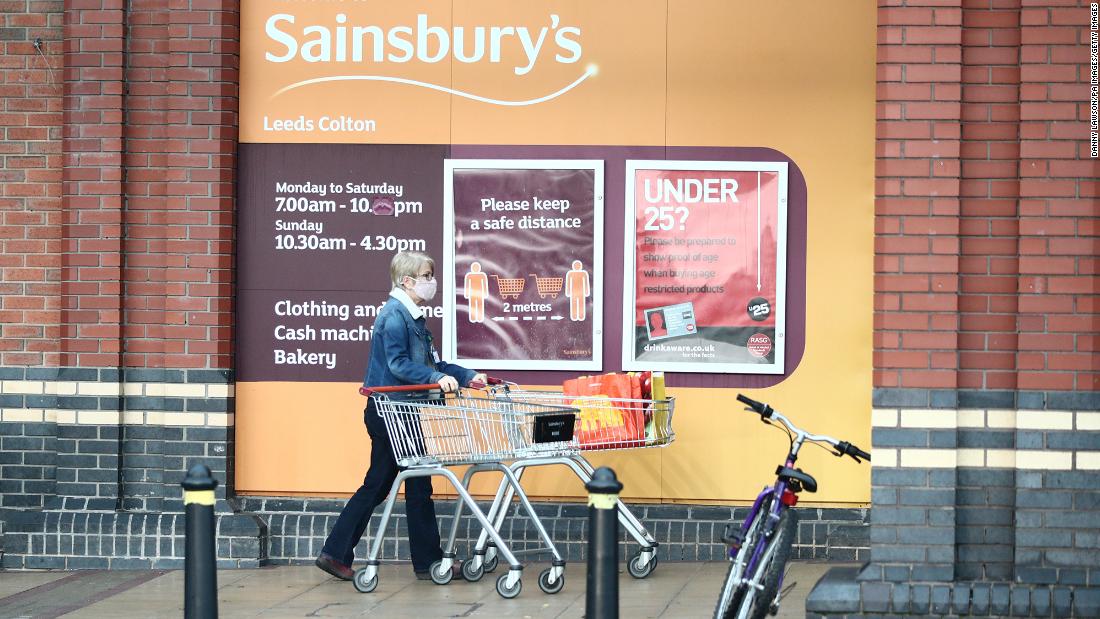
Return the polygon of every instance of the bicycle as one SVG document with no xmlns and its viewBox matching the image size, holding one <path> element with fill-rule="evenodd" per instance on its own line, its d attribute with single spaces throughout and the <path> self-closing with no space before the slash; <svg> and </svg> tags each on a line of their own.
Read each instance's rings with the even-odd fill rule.
<svg viewBox="0 0 1100 619">
<path fill-rule="evenodd" d="M 755 501 L 746 519 L 740 526 L 728 524 L 722 539 L 729 547 L 730 566 L 714 614 L 715 619 L 761 619 L 768 613 L 775 615 L 778 611 L 785 565 L 789 558 L 792 544 L 797 531 L 797 512 L 789 508 L 797 504 L 800 491 L 816 492 L 818 484 L 812 476 L 795 467 L 798 453 L 804 442 L 829 445 L 837 458 L 847 455 L 859 462 L 870 461 L 870 454 L 847 442 L 823 435 L 812 434 L 798 428 L 786 417 L 768 405 L 739 394 L 737 400 L 749 406 L 745 410 L 759 414 L 763 422 L 771 426 L 777 420 L 787 432 L 791 447 L 784 464 L 777 467 L 775 484 L 764 488 Z"/>
</svg>

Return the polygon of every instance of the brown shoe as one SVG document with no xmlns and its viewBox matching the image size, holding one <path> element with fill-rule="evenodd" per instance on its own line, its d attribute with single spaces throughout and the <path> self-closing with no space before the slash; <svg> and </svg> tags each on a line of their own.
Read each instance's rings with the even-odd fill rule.
<svg viewBox="0 0 1100 619">
<path fill-rule="evenodd" d="M 350 567 L 343 564 L 337 561 L 325 553 L 321 553 L 315 562 L 316 566 L 327 573 L 339 579 L 349 581 L 354 579 L 354 570 Z"/>
</svg>

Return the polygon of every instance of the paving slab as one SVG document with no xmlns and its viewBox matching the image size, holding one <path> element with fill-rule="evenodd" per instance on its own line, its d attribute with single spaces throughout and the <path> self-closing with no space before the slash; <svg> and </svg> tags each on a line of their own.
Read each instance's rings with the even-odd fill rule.
<svg viewBox="0 0 1100 619">
<path fill-rule="evenodd" d="M 585 564 L 568 564 L 564 589 L 556 595 L 546 595 L 537 587 L 537 574 L 548 565 L 535 563 L 525 566 L 522 593 L 514 600 L 501 599 L 494 590 L 497 572 L 475 583 L 456 580 L 445 586 L 415 579 L 408 565 L 385 564 L 380 568 L 378 589 L 369 594 L 359 594 L 349 582 L 336 580 L 311 565 L 280 566 L 248 570 L 219 570 L 218 575 L 219 616 L 223 618 L 328 617 L 385 617 L 389 619 L 419 619 L 467 617 L 510 617 L 526 619 L 581 619 L 585 608 Z M 183 615 L 183 571 L 117 571 L 90 570 L 86 571 L 0 571 L 0 617 L 50 617 L 119 619 L 129 617 L 173 617 Z M 662 563 L 647 579 L 635 580 L 623 570 L 619 582 L 621 616 L 636 619 L 710 618 L 728 564 L 724 563 Z M 805 597 L 819 578 L 836 563 L 792 562 L 786 580 L 789 591 L 782 604 L 778 618 L 804 618 Z"/>
</svg>

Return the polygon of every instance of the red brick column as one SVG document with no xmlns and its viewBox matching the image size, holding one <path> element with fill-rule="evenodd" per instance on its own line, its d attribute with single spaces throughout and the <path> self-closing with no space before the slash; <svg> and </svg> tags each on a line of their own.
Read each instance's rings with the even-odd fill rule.
<svg viewBox="0 0 1100 619">
<path fill-rule="evenodd" d="M 879 9 L 878 112 L 876 184 L 876 216 L 875 387 L 897 388 L 952 389 L 957 386 L 958 372 L 960 195 L 961 46 L 963 33 L 959 3 L 929 1 Z"/>
<path fill-rule="evenodd" d="M 5 34 L 0 39 L 0 299 L 0 366 L 54 365 L 58 362 L 60 269 L 61 195 L 61 164 L 62 16 L 59 3 L 34 0 L 3 0 L 0 27 Z"/>
<path fill-rule="evenodd" d="M 1088 3 L 1083 0 L 919 1 L 885 3 L 880 10 L 875 369 L 876 388 L 988 390 L 1096 390 L 1100 384 L 1095 364 L 1097 311 L 1096 228 L 1099 163 L 1088 157 Z"/>
<path fill-rule="evenodd" d="M 1097 294 L 1100 290 L 1097 267 L 1100 244 L 1097 227 L 1100 205 L 1100 160 L 1090 158 L 1088 137 L 1089 3 L 1083 0 L 1024 0 L 1021 18 L 1020 207 L 1019 331 L 1020 335 L 1019 385 L 1020 389 L 1097 391 L 1100 387 L 1100 368 L 1097 363 L 1100 310 Z"/>
<path fill-rule="evenodd" d="M 1017 240 L 1019 229 L 1017 206 L 1019 194 L 1019 1 L 999 2 L 965 2 L 963 14 L 964 37 L 962 52 L 962 109 L 960 245 L 960 368 L 958 386 L 962 389 L 1016 390 L 1017 309 L 1016 276 L 1019 267 Z"/>
<path fill-rule="evenodd" d="M 860 577 L 867 581 L 1015 581 L 1023 587 L 1072 582 L 1090 559 L 1057 527 L 1091 510 L 1086 504 L 1067 500 L 1066 489 L 1088 489 L 1095 472 L 1092 414 L 1097 410 L 1097 265 L 1098 161 L 1088 158 L 1088 2 L 1084 0 L 885 0 L 880 3 L 877 162 L 875 384 L 872 564 Z M 890 588 L 868 582 L 863 589 L 865 601 Z"/>
<path fill-rule="evenodd" d="M 66 3 L 65 21 L 64 158 L 63 182 L 62 313 L 61 366 L 120 366 L 121 306 L 121 238 L 123 115 L 123 45 L 125 31 L 121 0 L 82 0 Z"/>
<path fill-rule="evenodd" d="M 61 365 L 160 368 L 232 368 L 232 255 L 239 31 L 237 2 L 213 2 L 200 7 L 163 0 L 132 5 L 106 0 L 99 2 L 72 2 L 66 11 L 67 67 L 66 93 L 65 238 L 62 281 L 65 326 Z"/>
</svg>

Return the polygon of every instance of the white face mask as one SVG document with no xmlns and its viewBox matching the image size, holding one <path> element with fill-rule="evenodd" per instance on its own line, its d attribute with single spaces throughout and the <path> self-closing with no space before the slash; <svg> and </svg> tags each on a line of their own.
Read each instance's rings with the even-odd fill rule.
<svg viewBox="0 0 1100 619">
<path fill-rule="evenodd" d="M 438 285 L 437 280 L 434 279 L 427 281 L 417 279 L 413 288 L 413 292 L 421 299 L 425 301 L 431 300 L 436 294 Z"/>
</svg>

